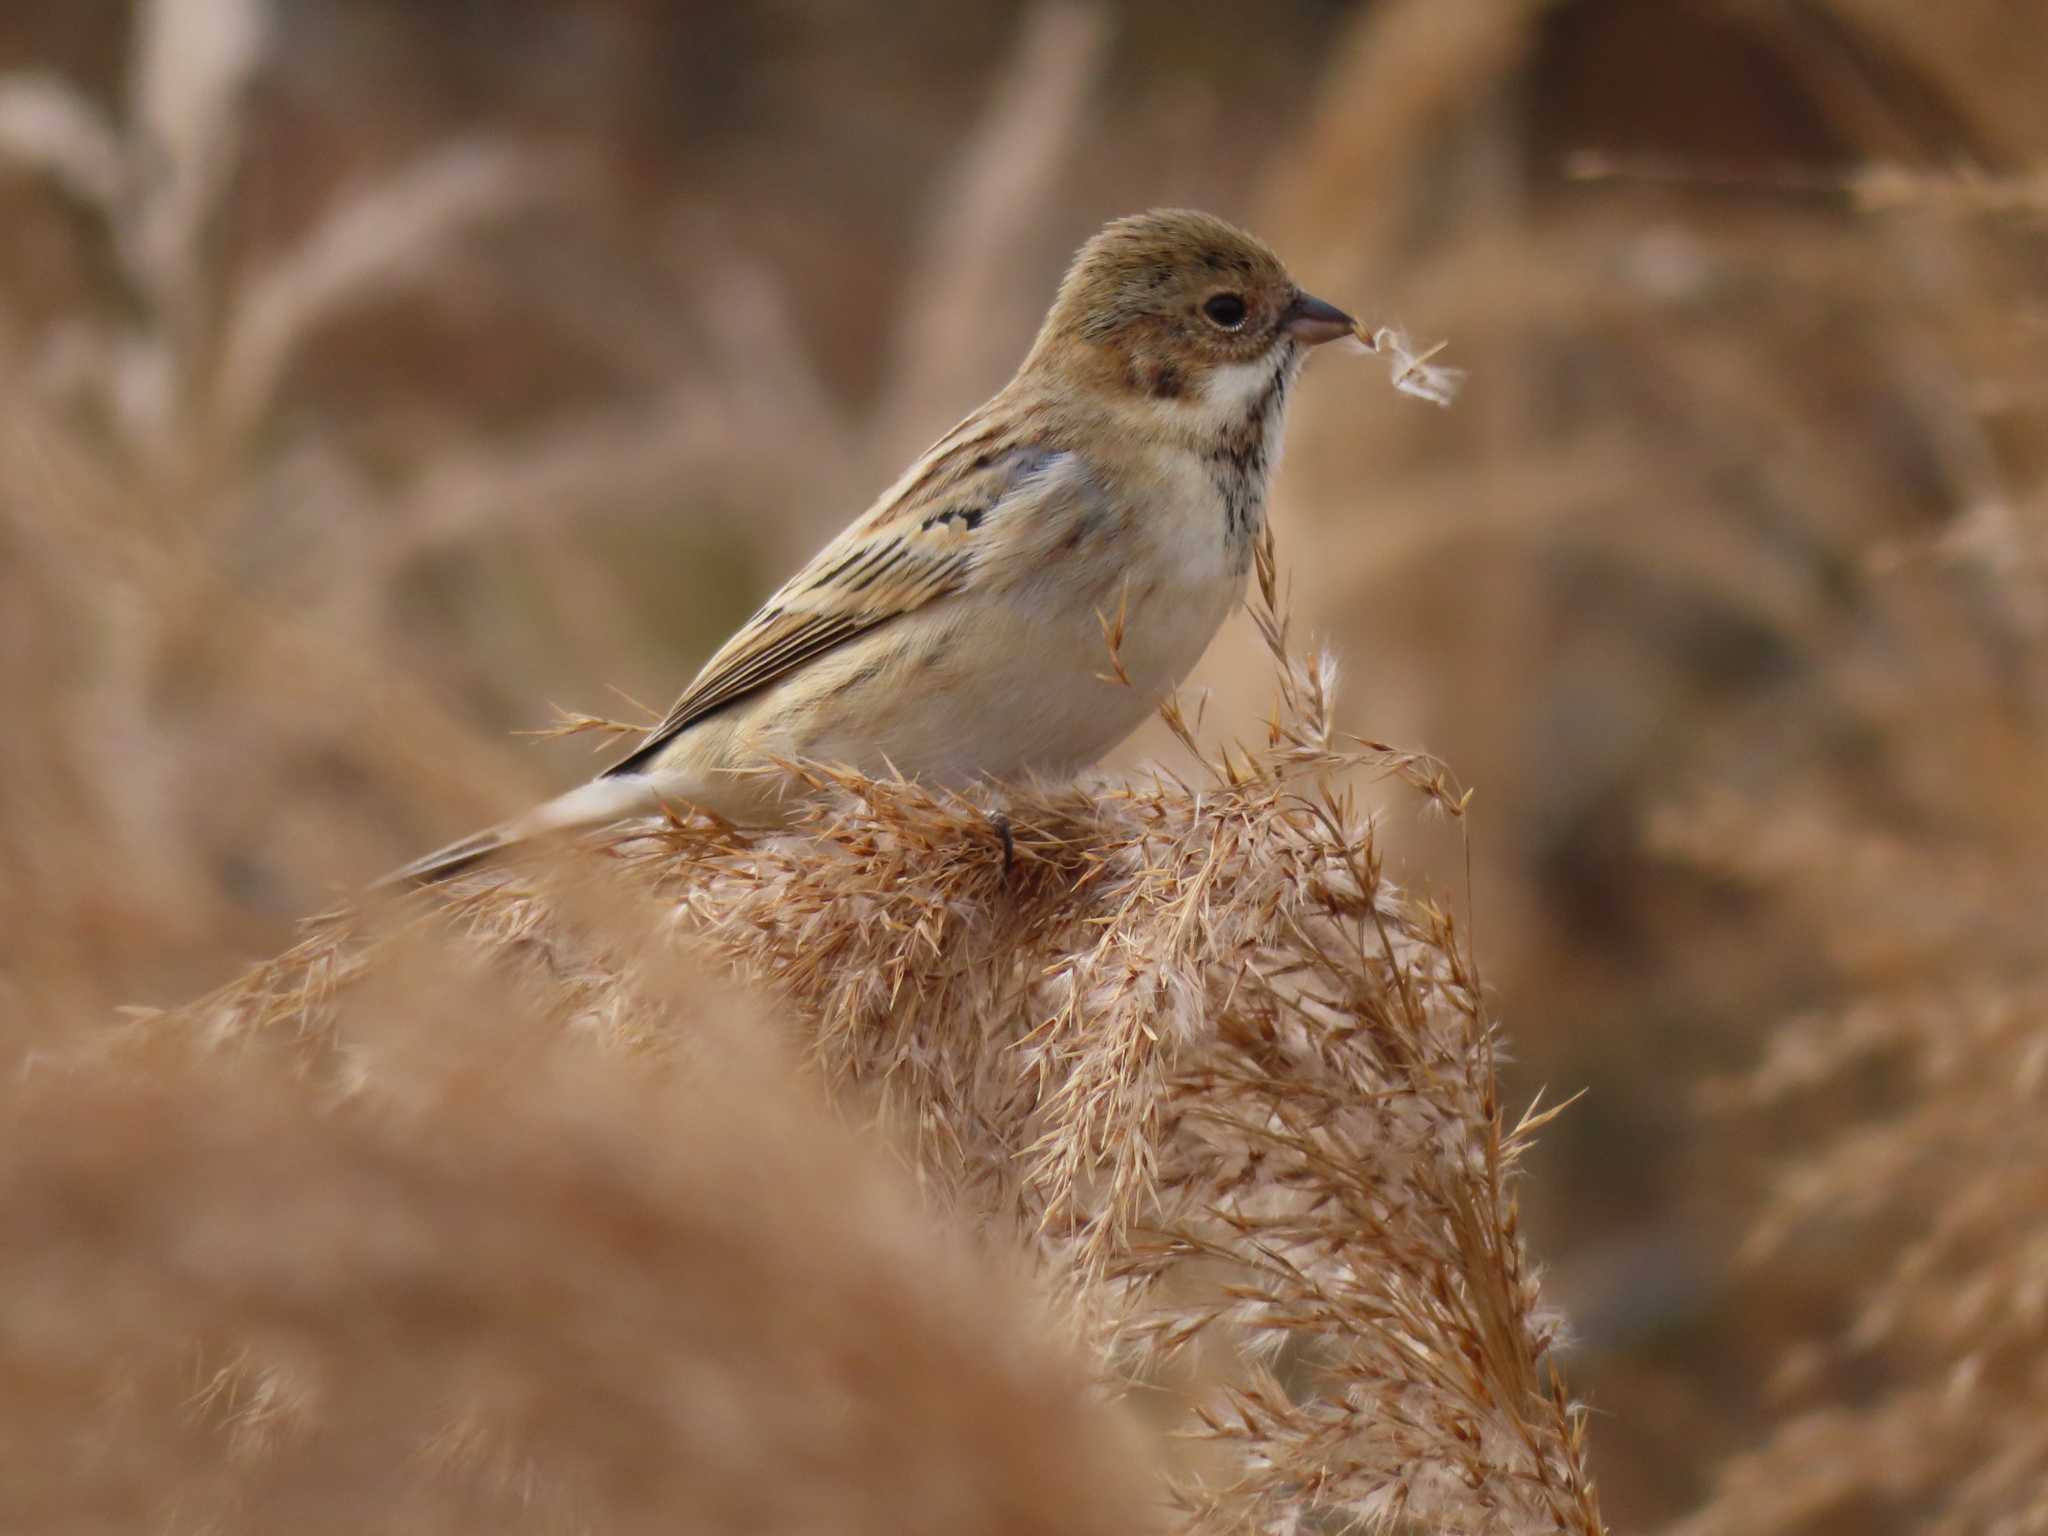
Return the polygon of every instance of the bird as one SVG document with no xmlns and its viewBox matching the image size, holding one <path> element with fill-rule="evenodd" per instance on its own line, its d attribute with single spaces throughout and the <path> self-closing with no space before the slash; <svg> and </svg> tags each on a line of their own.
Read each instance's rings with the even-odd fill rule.
<svg viewBox="0 0 2048 1536">
<path fill-rule="evenodd" d="M 1158 209 L 1110 221 L 1079 248 L 1023 361 L 1009 384 L 942 437 L 755 613 L 706 663 L 659 724 L 588 783 L 394 871 L 379 886 L 417 886 L 449 879 L 532 840 L 687 806 L 741 827 L 785 825 L 804 794 L 786 765 L 810 761 L 961 790 L 982 782 L 1067 781 L 1118 745 L 1181 684 L 1245 593 L 1292 387 L 1313 347 L 1358 331 L 1350 314 L 1303 291 L 1265 242 L 1218 217 L 1190 209 Z M 1121 634 L 1110 668 L 1105 626 Z"/>
</svg>

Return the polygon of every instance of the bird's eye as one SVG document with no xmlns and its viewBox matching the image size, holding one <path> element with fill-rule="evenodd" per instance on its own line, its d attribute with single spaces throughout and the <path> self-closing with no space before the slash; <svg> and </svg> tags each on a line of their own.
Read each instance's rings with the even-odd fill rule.
<svg viewBox="0 0 2048 1536">
<path fill-rule="evenodd" d="M 1204 315 L 1213 323 L 1225 330 L 1235 330 L 1243 324 L 1248 314 L 1246 303 L 1240 295 L 1226 292 L 1215 295 L 1206 300 L 1202 307 Z"/>
</svg>

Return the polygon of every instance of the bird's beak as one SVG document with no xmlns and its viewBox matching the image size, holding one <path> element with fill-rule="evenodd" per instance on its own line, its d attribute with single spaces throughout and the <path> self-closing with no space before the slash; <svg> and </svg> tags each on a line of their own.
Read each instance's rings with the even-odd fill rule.
<svg viewBox="0 0 2048 1536">
<path fill-rule="evenodd" d="M 1298 291 L 1282 318 L 1283 326 L 1294 336 L 1310 347 L 1354 333 L 1356 323 L 1350 316 L 1327 302 Z"/>
</svg>

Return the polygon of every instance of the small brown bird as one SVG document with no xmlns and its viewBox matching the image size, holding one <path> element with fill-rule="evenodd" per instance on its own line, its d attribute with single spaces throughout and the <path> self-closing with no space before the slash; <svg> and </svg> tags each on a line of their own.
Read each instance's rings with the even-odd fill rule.
<svg viewBox="0 0 2048 1536">
<path fill-rule="evenodd" d="M 650 813 L 665 803 L 698 806 L 743 826 L 782 821 L 792 787 L 776 763 L 813 760 L 952 787 L 1022 776 L 1065 777 L 1092 764 L 1136 727 L 1187 675 L 1244 592 L 1291 386 L 1310 347 L 1354 332 L 1350 316 L 1299 289 L 1271 249 L 1249 234 L 1202 212 L 1161 209 L 1112 222 L 1081 248 L 1029 353 L 1010 384 L 946 435 L 770 600 L 712 657 L 658 727 L 592 782 L 395 872 L 389 882 L 437 881 L 534 836 Z M 1103 617 L 1122 615 L 1121 681 L 1108 681 Z"/>
</svg>

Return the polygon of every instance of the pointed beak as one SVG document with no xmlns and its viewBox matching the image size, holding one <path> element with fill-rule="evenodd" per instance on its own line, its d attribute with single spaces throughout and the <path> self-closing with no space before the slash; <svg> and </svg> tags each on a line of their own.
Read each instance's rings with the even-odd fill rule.
<svg viewBox="0 0 2048 1536">
<path fill-rule="evenodd" d="M 1355 323 L 1351 317 L 1331 304 L 1307 294 L 1298 292 L 1283 316 L 1283 326 L 1295 337 L 1310 347 L 1354 333 Z"/>
</svg>

